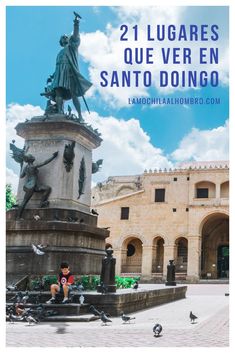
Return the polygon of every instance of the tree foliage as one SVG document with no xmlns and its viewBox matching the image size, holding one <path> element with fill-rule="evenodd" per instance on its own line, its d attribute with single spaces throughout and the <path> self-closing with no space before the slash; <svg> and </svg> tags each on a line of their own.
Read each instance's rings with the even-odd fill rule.
<svg viewBox="0 0 235 353">
<path fill-rule="evenodd" d="M 6 184 L 6 209 L 8 210 L 12 208 L 12 207 L 16 202 L 16 198 L 14 194 L 13 193 L 11 184 Z"/>
</svg>

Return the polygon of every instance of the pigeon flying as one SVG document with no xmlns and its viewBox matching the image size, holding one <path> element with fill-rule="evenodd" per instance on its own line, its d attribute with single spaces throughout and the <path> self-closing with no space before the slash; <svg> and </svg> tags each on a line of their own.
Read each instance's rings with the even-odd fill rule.
<svg viewBox="0 0 235 353">
<path fill-rule="evenodd" d="M 153 328 L 154 336 L 157 337 L 159 336 L 162 330 L 162 326 L 161 325 L 157 323 Z"/>
<path fill-rule="evenodd" d="M 37 246 L 33 244 L 31 244 L 33 250 L 35 254 L 40 255 L 44 255 L 45 253 L 45 252 L 40 250 L 40 247 Z"/>
<path fill-rule="evenodd" d="M 192 324 L 193 322 L 194 324 L 194 322 L 198 317 L 193 314 L 191 310 L 190 312 L 190 315 L 189 316 Z"/>
</svg>

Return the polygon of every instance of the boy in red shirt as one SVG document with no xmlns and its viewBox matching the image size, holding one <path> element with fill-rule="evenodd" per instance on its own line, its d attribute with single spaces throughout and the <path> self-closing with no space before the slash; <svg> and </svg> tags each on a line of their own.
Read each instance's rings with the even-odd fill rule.
<svg viewBox="0 0 235 353">
<path fill-rule="evenodd" d="M 58 284 L 52 284 L 50 290 L 51 288 L 51 295 L 52 295 L 51 299 L 45 303 L 50 304 L 55 303 L 55 297 L 57 293 L 61 293 L 64 294 L 64 298 L 62 302 L 62 304 L 64 304 L 68 303 L 69 299 L 68 298 L 69 290 L 71 285 L 74 284 L 74 277 L 72 273 L 70 271 L 69 266 L 67 262 L 62 262 L 60 268 L 61 266 L 61 272 L 59 273 L 58 280 Z"/>
</svg>

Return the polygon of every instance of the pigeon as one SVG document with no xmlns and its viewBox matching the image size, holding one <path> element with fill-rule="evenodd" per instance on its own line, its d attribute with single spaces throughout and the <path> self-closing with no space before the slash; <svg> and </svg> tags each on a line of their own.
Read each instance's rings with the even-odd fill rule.
<svg viewBox="0 0 235 353">
<path fill-rule="evenodd" d="M 23 296 L 22 292 L 17 292 L 16 295 L 11 298 L 10 301 L 11 303 L 13 301 L 15 303 L 21 303 L 22 301 Z"/>
<path fill-rule="evenodd" d="M 125 323 L 129 322 L 130 324 L 130 320 L 132 320 L 136 318 L 134 317 L 126 316 L 124 313 L 123 311 L 121 317 L 123 321 L 123 323 Z"/>
<path fill-rule="evenodd" d="M 38 324 L 37 323 L 39 322 L 34 316 L 30 315 L 26 316 L 25 318 L 29 325 L 32 323 Z"/>
<path fill-rule="evenodd" d="M 82 306 L 83 304 L 85 299 L 83 295 L 82 295 L 79 297 L 79 301 Z"/>
<path fill-rule="evenodd" d="M 27 290 L 25 294 L 22 298 L 23 305 L 24 304 L 26 304 L 29 299 L 29 294 Z"/>
<path fill-rule="evenodd" d="M 108 289 L 106 285 L 102 282 L 100 284 L 100 290 L 102 294 L 103 294 L 107 293 Z"/>
<path fill-rule="evenodd" d="M 14 284 L 10 284 L 12 285 L 8 285 L 7 288 L 8 291 L 16 291 L 17 290 L 17 286 Z"/>
<path fill-rule="evenodd" d="M 89 309 L 92 313 L 93 314 L 96 316 L 100 316 L 101 315 L 101 311 L 100 313 L 92 304 L 89 308 Z"/>
<path fill-rule="evenodd" d="M 92 209 L 91 212 L 93 215 L 97 215 L 98 216 L 99 215 L 97 211 L 98 210 Z"/>
<path fill-rule="evenodd" d="M 104 227 L 101 229 L 108 230 L 111 228 L 109 227 Z"/>
<path fill-rule="evenodd" d="M 80 219 L 79 222 L 80 223 L 84 223 L 84 219 Z"/>
<path fill-rule="evenodd" d="M 20 316 L 18 316 L 14 315 L 12 310 L 10 310 L 10 312 L 8 316 L 10 323 L 13 323 L 18 321 L 22 321 L 24 319 Z"/>
<path fill-rule="evenodd" d="M 162 326 L 161 325 L 157 323 L 158 324 L 155 324 L 153 328 L 154 336 L 157 337 L 159 336 L 162 330 Z"/>
<path fill-rule="evenodd" d="M 137 290 L 139 285 L 138 282 L 139 281 L 136 281 L 133 286 L 133 289 L 136 290 Z"/>
<path fill-rule="evenodd" d="M 73 12 L 76 18 L 78 18 L 82 19 L 82 18 L 78 13 L 74 11 L 75 12 Z"/>
<path fill-rule="evenodd" d="M 40 220 L 40 216 L 38 215 L 34 215 L 33 218 L 35 218 L 33 219 L 37 221 Z"/>
<path fill-rule="evenodd" d="M 190 312 L 190 315 L 189 316 L 192 324 L 193 322 L 194 324 L 194 322 L 198 317 L 193 314 L 191 310 Z"/>
<path fill-rule="evenodd" d="M 35 254 L 39 255 L 43 255 L 46 253 L 40 249 L 43 249 L 39 247 L 41 246 L 37 246 L 33 244 L 31 244 L 33 250 Z"/>
<path fill-rule="evenodd" d="M 101 311 L 100 316 L 101 321 L 103 322 L 106 327 L 107 323 L 107 322 L 111 322 L 113 321 L 109 319 L 104 312 L 105 311 Z"/>
</svg>

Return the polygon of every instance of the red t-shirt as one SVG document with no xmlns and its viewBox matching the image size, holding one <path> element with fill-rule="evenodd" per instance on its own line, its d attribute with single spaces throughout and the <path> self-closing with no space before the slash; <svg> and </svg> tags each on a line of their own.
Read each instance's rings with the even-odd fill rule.
<svg viewBox="0 0 235 353">
<path fill-rule="evenodd" d="M 61 272 L 60 271 L 58 282 L 59 280 L 59 284 L 62 286 L 65 284 L 73 284 L 74 282 L 74 277 L 72 273 L 71 272 L 67 272 L 69 273 L 65 275 Z"/>
</svg>

